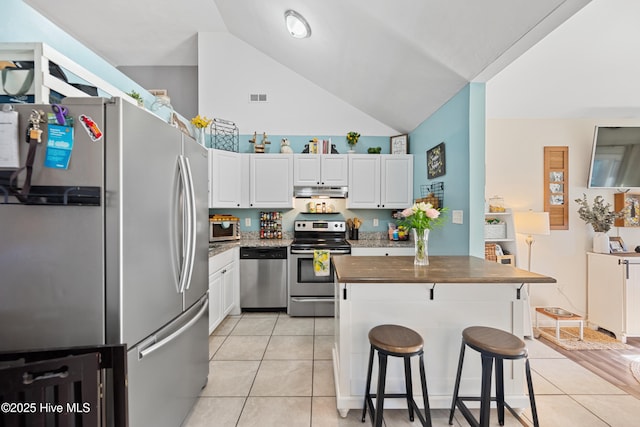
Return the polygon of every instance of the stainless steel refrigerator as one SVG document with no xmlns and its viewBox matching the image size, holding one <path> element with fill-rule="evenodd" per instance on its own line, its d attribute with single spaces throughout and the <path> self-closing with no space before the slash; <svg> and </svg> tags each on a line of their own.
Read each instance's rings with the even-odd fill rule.
<svg viewBox="0 0 640 427">
<path fill-rule="evenodd" d="M 127 343 L 130 427 L 162 426 L 179 427 L 208 379 L 208 250 L 207 149 L 147 111 L 118 98 L 67 98 L 62 109 L 48 105 L 13 105 L 17 112 L 19 167 L 27 162 L 30 145 L 25 141 L 31 112 L 41 110 L 47 122 L 40 124 L 42 142 L 35 145 L 29 195 L 21 195 L 28 171 L 16 169 L 5 156 L 4 168 L 0 168 L 0 351 L 115 343 Z M 14 146 L 14 127 L 2 119 L 11 117 L 12 112 L 1 112 L 1 142 L 5 154 Z"/>
</svg>

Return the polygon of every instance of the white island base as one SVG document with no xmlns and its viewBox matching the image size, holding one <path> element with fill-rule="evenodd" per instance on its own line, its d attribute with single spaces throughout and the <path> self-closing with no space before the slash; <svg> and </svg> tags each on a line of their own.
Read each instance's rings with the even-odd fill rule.
<svg viewBox="0 0 640 427">
<path fill-rule="evenodd" d="M 371 328 L 383 324 L 396 324 L 408 327 L 421 334 L 424 340 L 425 365 L 430 408 L 450 408 L 461 344 L 462 329 L 473 325 L 494 327 L 510 332 L 521 338 L 524 334 L 523 313 L 527 302 L 522 283 L 344 283 L 335 282 L 335 334 L 333 352 L 334 377 L 336 390 L 337 408 L 342 417 L 346 417 L 350 409 L 362 410 L 369 351 L 368 333 Z M 529 404 L 524 373 L 524 360 L 510 361 L 504 360 L 505 399 L 514 408 L 527 408 Z M 459 396 L 479 396 L 481 380 L 481 358 L 476 351 L 467 347 Z M 386 384 L 386 393 L 403 393 L 405 388 L 402 358 L 389 357 Z M 412 371 L 415 400 L 420 406 L 422 401 L 417 356 L 412 359 Z M 385 408 L 406 408 L 406 399 L 385 399 Z M 377 355 L 372 378 L 372 391 L 377 385 Z"/>
</svg>

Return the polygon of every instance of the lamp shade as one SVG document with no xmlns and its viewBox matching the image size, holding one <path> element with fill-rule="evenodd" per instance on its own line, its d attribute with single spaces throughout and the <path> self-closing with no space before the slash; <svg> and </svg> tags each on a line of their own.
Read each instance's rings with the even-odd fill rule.
<svg viewBox="0 0 640 427">
<path fill-rule="evenodd" d="M 518 233 L 529 235 L 550 235 L 550 229 L 549 216 L 548 212 L 539 212 L 528 211 L 524 212 L 515 212 L 515 228 Z"/>
</svg>

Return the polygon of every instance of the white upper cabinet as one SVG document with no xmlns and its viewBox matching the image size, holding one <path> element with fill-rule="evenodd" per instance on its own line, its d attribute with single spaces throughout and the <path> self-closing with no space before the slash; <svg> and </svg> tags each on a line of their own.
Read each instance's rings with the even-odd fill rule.
<svg viewBox="0 0 640 427">
<path fill-rule="evenodd" d="M 241 207 L 242 182 L 241 173 L 241 162 L 242 158 L 239 153 L 214 149 L 209 150 L 209 165 L 210 199 L 209 208 L 237 208 Z"/>
<path fill-rule="evenodd" d="M 293 155 L 287 154 L 250 154 L 250 208 L 293 208 Z"/>
<path fill-rule="evenodd" d="M 413 204 L 413 155 L 382 155 L 381 158 L 381 207 L 389 209 L 405 209 Z"/>
<path fill-rule="evenodd" d="M 317 186 L 342 187 L 348 185 L 348 156 L 331 154 L 326 155 L 306 154 L 296 154 L 294 157 L 294 186 Z"/>
<path fill-rule="evenodd" d="M 347 208 L 370 208 L 403 209 L 412 205 L 413 201 L 413 155 L 349 155 L 349 190 L 347 202 Z"/>
<path fill-rule="evenodd" d="M 347 208 L 380 208 L 380 179 L 381 175 L 380 171 L 381 165 L 379 155 L 349 155 L 349 185 L 347 203 Z"/>
</svg>

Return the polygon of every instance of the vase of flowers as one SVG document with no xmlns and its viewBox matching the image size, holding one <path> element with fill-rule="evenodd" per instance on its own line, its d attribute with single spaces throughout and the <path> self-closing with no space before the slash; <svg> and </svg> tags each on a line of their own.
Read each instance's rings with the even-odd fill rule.
<svg viewBox="0 0 640 427">
<path fill-rule="evenodd" d="M 430 230 L 435 227 L 443 224 L 443 218 L 440 214 L 447 209 L 435 209 L 431 203 L 418 202 L 413 205 L 413 206 L 404 210 L 400 213 L 401 219 L 399 224 L 412 231 L 414 242 L 415 253 L 414 260 L 414 265 L 421 266 L 429 265 L 428 252 L 428 239 Z"/>
<path fill-rule="evenodd" d="M 198 115 L 190 120 L 191 124 L 196 128 L 196 140 L 202 145 L 206 147 L 206 136 L 205 131 L 212 121 L 205 116 Z"/>
<path fill-rule="evenodd" d="M 346 135 L 347 142 L 350 148 L 348 152 L 350 153 L 354 153 L 355 151 L 354 149 L 361 135 L 357 132 L 351 131 L 352 132 L 348 132 L 347 137 Z"/>
<path fill-rule="evenodd" d="M 615 219 L 619 218 L 623 215 L 622 211 L 616 213 L 609 202 L 605 204 L 603 196 L 595 196 L 592 207 L 589 204 L 584 193 L 582 199 L 575 199 L 575 202 L 579 204 L 578 214 L 582 220 L 591 225 L 595 233 L 593 240 L 593 252 L 600 253 L 610 253 L 608 232 L 614 224 Z"/>
</svg>

